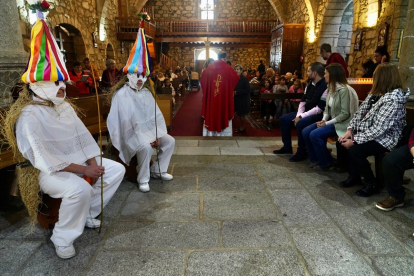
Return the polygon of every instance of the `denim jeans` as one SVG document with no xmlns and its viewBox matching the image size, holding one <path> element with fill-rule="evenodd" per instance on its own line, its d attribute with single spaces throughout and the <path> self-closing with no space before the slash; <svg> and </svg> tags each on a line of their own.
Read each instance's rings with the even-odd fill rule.
<svg viewBox="0 0 414 276">
<path fill-rule="evenodd" d="M 293 121 L 296 117 L 297 112 L 293 112 L 285 115 L 281 117 L 279 121 L 282 134 L 282 141 L 284 145 L 283 147 L 288 150 L 292 150 L 291 129 L 294 125 Z M 321 120 L 323 114 L 318 114 L 316 115 L 308 116 L 304 118 L 299 120 L 296 125 L 298 141 L 298 147 L 297 154 L 306 154 L 306 145 L 302 133 L 303 129 L 312 124 L 317 122 Z"/>
<path fill-rule="evenodd" d="M 335 136 L 336 134 L 335 128 L 334 124 L 324 126 L 324 127 L 317 128 L 316 123 L 314 123 L 305 128 L 302 132 L 303 137 L 305 141 L 307 150 L 308 152 L 309 160 L 314 163 L 315 162 L 319 162 L 319 166 L 322 168 L 330 166 L 333 162 L 333 158 L 328 150 L 326 145 L 328 137 Z"/>
<path fill-rule="evenodd" d="M 290 113 L 298 110 L 298 108 L 299 102 L 289 101 L 288 102 L 286 106 L 286 113 Z"/>
<path fill-rule="evenodd" d="M 280 119 L 282 115 L 283 108 L 284 102 L 284 100 L 275 100 L 274 103 L 276 107 L 276 118 Z"/>
</svg>

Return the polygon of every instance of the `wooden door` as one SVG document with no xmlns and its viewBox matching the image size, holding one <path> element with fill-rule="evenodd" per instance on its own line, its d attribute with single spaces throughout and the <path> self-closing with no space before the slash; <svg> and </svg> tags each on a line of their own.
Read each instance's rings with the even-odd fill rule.
<svg viewBox="0 0 414 276">
<path fill-rule="evenodd" d="M 304 30 L 304 24 L 285 24 L 283 27 L 282 58 L 281 67 L 281 73 L 284 74 L 288 72 L 292 73 L 296 70 L 301 70 L 302 65 L 300 61 L 300 57 L 303 52 Z"/>
<path fill-rule="evenodd" d="M 73 36 L 68 35 L 65 31 L 62 30 L 60 26 L 56 26 L 58 27 L 55 27 L 55 34 L 57 43 L 64 57 L 66 66 L 69 71 L 73 69 L 72 66 L 73 62 L 77 60 Z"/>
</svg>

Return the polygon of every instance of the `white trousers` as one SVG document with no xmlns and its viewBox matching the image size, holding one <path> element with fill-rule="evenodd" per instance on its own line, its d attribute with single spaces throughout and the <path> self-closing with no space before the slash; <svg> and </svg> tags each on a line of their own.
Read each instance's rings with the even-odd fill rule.
<svg viewBox="0 0 414 276">
<path fill-rule="evenodd" d="M 60 246 L 70 246 L 83 232 L 87 218 L 94 218 L 100 214 L 101 210 L 101 178 L 92 186 L 82 178 L 76 174 L 62 171 L 50 174 L 42 172 L 39 175 L 39 185 L 42 191 L 53 198 L 62 198 L 62 202 L 59 211 L 59 220 L 55 225 L 51 239 L 54 244 Z M 103 194 L 103 205 L 105 206 L 113 196 L 120 184 L 125 174 L 125 169 L 123 165 L 109 159 L 104 158 L 102 166 L 106 167 L 103 177 L 104 183 Z M 100 165 L 100 157 L 96 157 L 96 162 Z"/>
<path fill-rule="evenodd" d="M 137 183 L 148 183 L 150 179 L 150 172 L 159 173 L 160 170 L 162 173 L 167 172 L 171 157 L 173 153 L 175 144 L 175 139 L 167 134 L 160 138 L 160 143 L 158 157 L 158 161 L 155 161 L 149 169 L 149 165 L 153 151 L 152 146 L 148 143 L 143 147 L 136 153 L 137 159 L 137 165 L 136 169 L 138 174 L 137 177 Z"/>
</svg>

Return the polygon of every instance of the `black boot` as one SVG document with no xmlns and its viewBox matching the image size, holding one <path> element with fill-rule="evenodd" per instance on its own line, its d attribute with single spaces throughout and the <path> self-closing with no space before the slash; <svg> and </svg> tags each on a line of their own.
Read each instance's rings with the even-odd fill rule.
<svg viewBox="0 0 414 276">
<path fill-rule="evenodd" d="M 364 197 L 368 197 L 375 194 L 380 193 L 382 189 L 379 185 L 374 182 L 367 182 L 362 189 L 356 191 L 355 193 L 357 196 Z"/>
<path fill-rule="evenodd" d="M 340 186 L 346 188 L 351 187 L 355 185 L 360 185 L 362 183 L 360 178 L 359 176 L 357 177 L 347 176 L 349 177 L 345 180 L 340 182 Z"/>
</svg>

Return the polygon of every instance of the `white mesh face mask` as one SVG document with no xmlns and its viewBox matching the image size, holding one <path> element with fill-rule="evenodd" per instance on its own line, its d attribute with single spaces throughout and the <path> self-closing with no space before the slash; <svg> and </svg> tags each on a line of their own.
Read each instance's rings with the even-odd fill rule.
<svg viewBox="0 0 414 276">
<path fill-rule="evenodd" d="M 45 81 L 41 81 L 43 82 L 39 82 L 31 83 L 30 86 L 31 90 L 37 95 L 43 99 L 52 101 L 55 105 L 57 105 L 61 104 L 64 100 L 66 96 L 66 85 L 64 82 L 60 82 L 57 86 L 55 82 Z M 63 97 L 56 97 L 58 90 L 63 87 L 65 88 L 65 93 Z"/>
<path fill-rule="evenodd" d="M 144 76 L 135 74 L 128 73 L 128 78 L 130 87 L 136 89 L 140 90 L 146 81 L 148 79 Z M 138 80 L 142 80 L 142 85 L 138 86 L 138 84 L 137 86 Z"/>
</svg>

